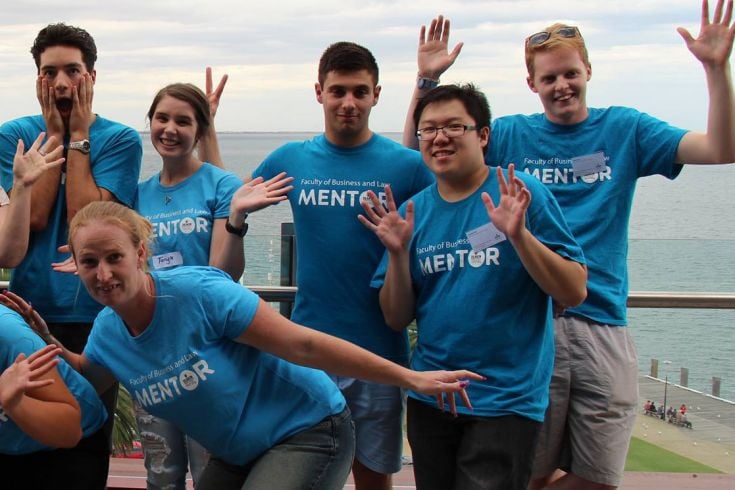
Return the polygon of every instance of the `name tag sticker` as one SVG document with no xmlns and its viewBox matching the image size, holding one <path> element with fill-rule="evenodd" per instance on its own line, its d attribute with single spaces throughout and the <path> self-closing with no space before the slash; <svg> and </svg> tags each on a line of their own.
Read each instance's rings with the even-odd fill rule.
<svg viewBox="0 0 735 490">
<path fill-rule="evenodd" d="M 584 176 L 596 173 L 603 172 L 605 169 L 605 156 L 603 150 L 592 154 L 575 157 L 571 159 L 574 176 Z"/>
<path fill-rule="evenodd" d="M 472 247 L 472 251 L 480 251 L 506 240 L 506 236 L 502 232 L 498 230 L 492 222 L 487 224 L 466 232 L 466 235 Z"/>
<path fill-rule="evenodd" d="M 176 266 L 183 265 L 183 258 L 181 252 L 176 251 L 165 254 L 157 255 L 152 257 L 152 263 L 154 269 L 159 269 Z"/>
</svg>

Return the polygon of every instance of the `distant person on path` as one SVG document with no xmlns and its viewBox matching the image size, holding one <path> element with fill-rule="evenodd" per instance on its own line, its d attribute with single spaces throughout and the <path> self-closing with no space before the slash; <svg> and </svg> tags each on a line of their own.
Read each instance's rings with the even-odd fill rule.
<svg viewBox="0 0 735 490">
<path fill-rule="evenodd" d="M 368 123 L 371 110 L 378 102 L 381 88 L 378 84 L 378 65 L 369 50 L 351 42 L 337 42 L 327 48 L 320 59 L 315 94 L 324 111 L 324 133 L 308 141 L 289 143 L 272 152 L 252 174 L 267 181 L 284 172 L 293 179 L 294 189 L 288 193 L 296 231 L 298 289 L 292 319 L 296 322 L 349 341 L 385 358 L 401 364 L 408 363 L 408 343 L 406 333 L 393 331 L 386 323 L 380 308 L 377 291 L 369 286 L 384 249 L 379 240 L 356 220 L 369 190 L 385 201 L 384 186 L 390 183 L 395 201 L 399 204 L 434 181 L 419 154 L 371 131 Z M 333 378 L 346 398 L 355 422 L 357 446 L 353 470 L 357 489 L 378 490 L 391 488 L 391 474 L 400 471 L 403 440 L 402 431 L 404 396 L 400 388 L 360 380 L 334 374 Z"/>
<path fill-rule="evenodd" d="M 146 269 L 151 223 L 117 202 L 93 202 L 81 210 L 71 222 L 69 242 L 83 283 L 93 297 L 106 306 L 98 316 L 83 355 L 64 350 L 63 357 L 101 392 L 117 378 L 150 413 L 168 420 L 201 443 L 212 454 L 197 486 L 197 490 L 252 489 L 302 490 L 307 488 L 341 490 L 350 471 L 354 452 L 354 429 L 343 396 L 323 370 L 400 386 L 438 397 L 460 395 L 464 404 L 470 403 L 464 388 L 483 377 L 465 370 L 416 373 L 342 340 L 296 324 L 277 313 L 273 308 L 219 269 L 193 266 L 150 272 Z M 48 333 L 42 318 L 26 302 L 11 293 L 7 297 L 47 342 L 62 345 Z"/>
<path fill-rule="evenodd" d="M 74 352 L 82 352 L 93 321 L 101 307 L 86 293 L 77 276 L 54 272 L 49 265 L 65 258 L 57 249 L 66 244 L 69 220 L 87 203 L 99 200 L 115 200 L 128 205 L 132 204 L 140 170 L 142 151 L 140 136 L 134 129 L 104 118 L 93 111 L 93 98 L 96 73 L 97 48 L 91 35 L 81 28 L 59 23 L 46 26 L 38 34 L 31 49 L 38 73 L 35 83 L 41 114 L 12 120 L 0 126 L 0 184 L 13 196 L 12 164 L 19 138 L 28 148 L 41 132 L 63 145 L 66 159 L 63 166 L 48 170 L 34 185 L 31 197 L 30 218 L 31 235 L 27 255 L 13 271 L 10 289 L 26 298 L 45 316 L 52 332 Z M 105 430 L 92 436 L 96 441 L 81 443 L 98 447 L 99 460 L 97 465 L 89 465 L 86 469 L 90 476 L 90 487 L 80 483 L 77 489 L 105 487 L 109 463 L 112 423 L 117 391 L 116 385 L 102 398 L 111 414 Z"/>
<path fill-rule="evenodd" d="M 584 41 L 578 27 L 557 23 L 526 37 L 525 52 L 528 87 L 539 96 L 544 112 L 528 116 L 518 115 L 497 118 L 492 127 L 492 144 L 486 158 L 488 164 L 506 166 L 514 162 L 518 169 L 537 177 L 557 198 L 573 233 L 583 249 L 589 266 L 588 297 L 581 306 L 568 309 L 555 320 L 556 360 L 550 391 L 551 400 L 538 446 L 531 488 L 541 488 L 556 482 L 555 488 L 613 489 L 620 484 L 638 402 L 637 389 L 638 364 L 635 348 L 626 327 L 627 271 L 627 229 L 637 178 L 657 174 L 675 179 L 684 164 L 729 163 L 735 161 L 735 109 L 729 60 L 735 35 L 732 0 L 718 0 L 711 20 L 707 1 L 702 2 L 700 34 L 695 38 L 684 28 L 677 29 L 692 54 L 702 63 L 706 75 L 709 103 L 706 133 L 699 133 L 676 128 L 632 108 L 616 107 L 601 109 L 586 106 L 586 89 L 593 73 Z M 451 66 L 461 50 L 461 43 L 448 52 L 449 22 L 440 17 L 433 20 L 428 31 L 422 26 L 418 51 L 418 79 L 404 133 L 404 144 L 416 145 L 415 128 L 410 116 L 415 105 Z"/>
<path fill-rule="evenodd" d="M 413 369 L 455 369 L 450 366 L 470 365 L 486 379 L 472 382 L 467 389 L 473 400 L 473 408 L 458 407 L 458 417 L 447 416 L 433 398 L 411 391 L 407 402 L 407 432 L 412 451 L 417 489 L 524 490 L 529 482 L 533 452 L 548 401 L 548 387 L 553 367 L 552 301 L 565 306 L 579 305 L 586 295 L 584 258 L 550 192 L 533 177 L 486 166 L 483 154 L 491 143 L 489 107 L 485 96 L 473 86 L 446 85 L 430 91 L 413 112 L 423 160 L 437 181 L 398 209 L 387 186 L 387 210 L 372 191 L 361 221 L 378 236 L 388 250 L 371 284 L 380 290 L 380 303 L 389 325 L 400 332 L 416 319 L 418 340 L 410 362 Z"/>
</svg>

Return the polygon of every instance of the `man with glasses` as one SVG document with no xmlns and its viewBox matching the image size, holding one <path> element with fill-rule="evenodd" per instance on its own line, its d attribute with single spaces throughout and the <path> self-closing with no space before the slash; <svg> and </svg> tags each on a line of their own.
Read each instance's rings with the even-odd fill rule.
<svg viewBox="0 0 735 490">
<path fill-rule="evenodd" d="M 555 371 L 550 388 L 550 404 L 537 449 L 531 488 L 542 488 L 554 482 L 553 488 L 611 489 L 619 486 L 635 418 L 637 399 L 637 356 L 626 326 L 627 268 L 627 228 L 637 178 L 657 174 L 675 179 L 684 164 L 735 162 L 735 110 L 729 60 L 735 34 L 735 25 L 731 25 L 733 1 L 718 0 L 711 22 L 707 1 L 703 1 L 700 34 L 695 38 L 684 28 L 677 29 L 692 54 L 704 65 L 710 101 L 706 133 L 687 132 L 630 108 L 614 107 L 605 109 L 589 108 L 586 103 L 586 91 L 592 72 L 584 41 L 578 28 L 558 23 L 526 38 L 525 53 L 529 89 L 538 94 L 544 110 L 542 114 L 509 116 L 497 119 L 492 127 L 492 144 L 486 160 L 489 164 L 505 166 L 514 161 L 518 168 L 538 178 L 555 195 L 574 234 L 584 250 L 589 270 L 587 299 L 581 306 L 567 309 L 555 319 L 556 356 Z M 420 79 L 413 100 L 419 99 L 455 61 L 462 44 L 448 52 L 449 22 L 440 17 L 432 22 L 428 32 L 422 27 L 418 54 Z M 414 145 L 413 125 L 408 119 L 403 142 Z"/>
<path fill-rule="evenodd" d="M 371 285 L 380 289 L 380 304 L 389 326 L 400 331 L 416 318 L 419 339 L 411 361 L 412 367 L 434 370 L 450 366 L 469 365 L 486 379 L 469 383 L 466 390 L 473 407 L 457 406 L 458 416 L 447 416 L 436 399 L 409 391 L 407 428 L 413 456 L 417 489 L 525 490 L 530 476 L 533 452 L 548 400 L 548 387 L 553 367 L 553 329 L 550 297 L 563 306 L 576 306 L 584 300 L 586 275 L 583 257 L 551 193 L 533 177 L 486 166 L 484 156 L 490 137 L 490 113 L 485 96 L 473 86 L 446 85 L 432 90 L 420 101 L 413 114 L 423 161 L 436 177 L 436 183 L 416 195 L 398 211 L 387 187 L 387 210 L 371 192 L 372 207 L 364 202 L 365 217 L 360 220 L 378 236 L 388 250 Z"/>
</svg>

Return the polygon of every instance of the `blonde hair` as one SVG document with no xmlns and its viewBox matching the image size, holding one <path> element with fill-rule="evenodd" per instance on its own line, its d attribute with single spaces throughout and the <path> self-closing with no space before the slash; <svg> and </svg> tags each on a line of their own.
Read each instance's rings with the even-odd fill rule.
<svg viewBox="0 0 735 490">
<path fill-rule="evenodd" d="M 525 60 L 528 72 L 532 78 L 534 75 L 534 60 L 537 53 L 542 52 L 548 52 L 559 49 L 570 49 L 578 52 L 584 64 L 589 68 L 590 66 L 589 58 L 585 43 L 580 31 L 576 28 L 578 36 L 570 37 L 565 37 L 555 34 L 560 29 L 570 27 L 574 27 L 560 23 L 556 23 L 545 28 L 543 32 L 547 32 L 551 34 L 548 40 L 536 45 L 530 45 L 527 41 L 525 47 Z"/>
<path fill-rule="evenodd" d="M 75 214 L 69 225 L 68 241 L 72 254 L 74 255 L 73 239 L 78 229 L 95 221 L 116 226 L 126 232 L 136 248 L 144 243 L 149 252 L 152 236 L 152 226 L 150 222 L 128 207 L 113 201 L 96 201 L 88 204 Z"/>
</svg>

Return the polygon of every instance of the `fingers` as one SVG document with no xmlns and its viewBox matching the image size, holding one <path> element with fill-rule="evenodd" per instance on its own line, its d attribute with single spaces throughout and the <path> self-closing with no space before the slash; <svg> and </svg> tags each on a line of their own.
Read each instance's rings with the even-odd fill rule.
<svg viewBox="0 0 735 490">
<path fill-rule="evenodd" d="M 360 203 L 367 216 L 367 218 L 373 226 L 379 224 L 385 214 L 385 211 L 373 191 L 368 191 L 367 195 L 368 199 L 366 200 L 362 200 Z M 368 226 L 368 228 L 373 229 L 372 227 Z M 360 221 L 366 224 L 361 219 Z"/>
<path fill-rule="evenodd" d="M 385 190 L 387 205 L 389 212 L 393 212 L 397 210 L 394 198 L 392 192 L 390 184 L 386 184 L 384 188 Z"/>
<path fill-rule="evenodd" d="M 30 367 L 34 372 L 32 376 L 33 377 L 41 376 L 53 368 L 58 362 L 57 356 L 61 353 L 61 349 L 55 345 L 48 345 L 43 348 L 35 352 L 28 357 L 28 362 Z"/>
<path fill-rule="evenodd" d="M 468 409 L 473 410 L 473 409 L 469 396 L 464 388 L 459 392 L 463 403 Z"/>
<path fill-rule="evenodd" d="M 501 196 L 503 195 L 507 195 L 508 193 L 508 188 L 507 181 L 506 181 L 501 168 L 497 166 L 496 170 L 496 174 L 498 182 L 498 185 Z"/>
<path fill-rule="evenodd" d="M 481 197 L 485 205 L 485 207 L 489 215 L 491 215 L 495 209 L 495 206 L 491 197 L 487 192 L 482 192 Z"/>
<path fill-rule="evenodd" d="M 705 26 L 709 25 L 709 13 L 708 0 L 703 0 L 702 4 L 701 19 L 701 27 L 705 27 Z"/>
<path fill-rule="evenodd" d="M 722 14 L 723 0 L 718 0 L 715 9 L 712 20 L 713 21 L 711 22 L 716 24 L 721 22 L 722 18 Z"/>
<path fill-rule="evenodd" d="M 212 71 L 211 67 L 206 67 L 205 70 L 205 93 L 207 94 L 211 93 L 212 89 Z"/>
<path fill-rule="evenodd" d="M 412 200 L 409 200 L 406 205 L 405 221 L 406 221 L 409 226 L 410 230 L 413 230 L 414 226 L 414 204 Z"/>
<path fill-rule="evenodd" d="M 438 409 L 443 412 L 444 410 L 445 405 L 444 402 L 444 394 L 442 393 L 440 393 L 436 395 Z"/>
<path fill-rule="evenodd" d="M 214 94 L 218 100 L 220 99 L 225 87 L 228 80 L 228 75 L 224 74 L 221 79 L 216 89 L 215 90 Z"/>
<path fill-rule="evenodd" d="M 449 403 L 450 413 L 455 417 L 457 417 L 457 412 L 456 401 L 454 393 L 448 393 L 447 396 Z"/>
</svg>

